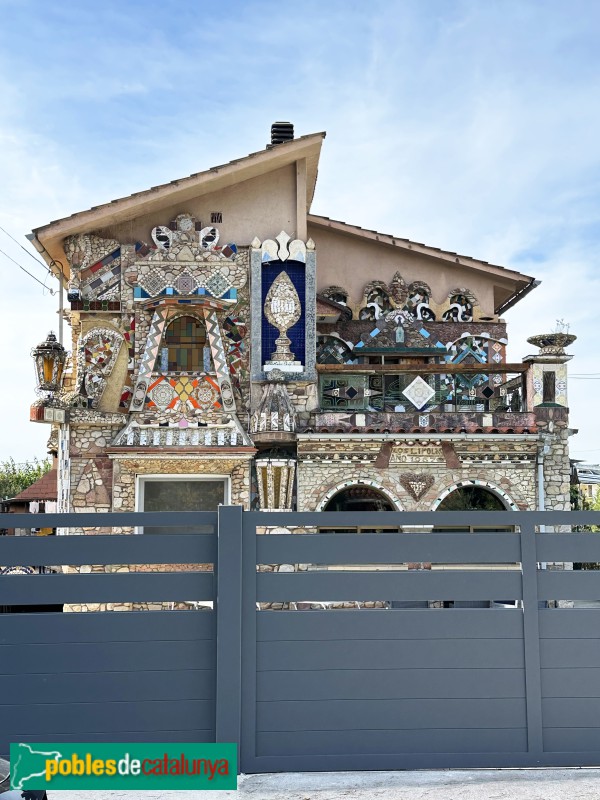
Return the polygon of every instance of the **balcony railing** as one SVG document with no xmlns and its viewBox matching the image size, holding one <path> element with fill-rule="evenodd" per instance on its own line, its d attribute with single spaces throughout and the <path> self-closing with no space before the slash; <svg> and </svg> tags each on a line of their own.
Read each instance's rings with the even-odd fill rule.
<svg viewBox="0 0 600 800">
<path fill-rule="evenodd" d="M 381 373 L 340 371 L 321 374 L 319 383 L 320 397 L 320 409 L 324 412 L 347 411 L 362 411 L 396 413 L 467 412 L 521 413 L 527 410 L 523 376 L 493 372 L 436 373 L 422 372 Z"/>
</svg>

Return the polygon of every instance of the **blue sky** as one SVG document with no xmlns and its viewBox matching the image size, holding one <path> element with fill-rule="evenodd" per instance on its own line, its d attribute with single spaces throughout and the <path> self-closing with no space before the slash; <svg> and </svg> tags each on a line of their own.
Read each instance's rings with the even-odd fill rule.
<svg viewBox="0 0 600 800">
<path fill-rule="evenodd" d="M 327 130 L 313 211 L 497 263 L 537 276 L 544 283 L 507 315 L 513 360 L 532 352 L 525 337 L 553 329 L 557 318 L 565 319 L 577 335 L 571 374 L 600 373 L 596 349 L 600 333 L 598 318 L 600 222 L 600 4 L 593 1 L 471 0 L 413 0 L 358 2 L 182 2 L 139 0 L 55 4 L 50 0 L 0 0 L 0 225 L 26 245 L 24 234 L 48 221 L 264 148 L 274 119 L 292 119 L 297 135 Z M 44 453 L 49 428 L 27 422 L 34 384 L 29 350 L 56 325 L 56 300 L 0 253 L 4 290 L 0 299 L 0 350 L 5 367 L 0 413 L 8 421 L 0 446 L 0 460 L 12 456 L 18 461 Z M 569 389 L 572 425 L 581 432 L 570 441 L 573 456 L 599 462 L 600 438 L 595 401 L 599 381 L 573 377 Z M 0 248 L 44 280 L 43 270 L 0 231 Z"/>
</svg>

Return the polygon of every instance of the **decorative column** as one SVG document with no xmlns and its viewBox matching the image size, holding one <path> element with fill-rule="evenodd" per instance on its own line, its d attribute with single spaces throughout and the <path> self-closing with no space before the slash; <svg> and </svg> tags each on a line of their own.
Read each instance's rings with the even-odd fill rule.
<svg viewBox="0 0 600 800">
<path fill-rule="evenodd" d="M 556 332 L 529 337 L 527 341 L 540 349 L 538 354 L 525 357 L 524 361 L 530 365 L 527 377 L 528 404 L 534 411 L 539 434 L 537 488 L 539 510 L 569 511 L 571 507 L 570 498 L 570 467 L 568 438 L 571 432 L 569 428 L 569 411 L 567 403 L 567 363 L 573 356 L 566 353 L 564 348 L 573 343 L 577 337 L 562 329 L 560 323 Z M 572 569 L 572 563 L 547 563 L 547 569 Z M 568 605 L 570 601 L 555 601 L 559 606 Z M 560 532 L 561 528 L 554 528 L 554 532 Z"/>
<path fill-rule="evenodd" d="M 284 455 L 269 454 L 256 458 L 256 466 L 260 505 L 262 510 L 292 510 L 293 490 L 296 463 L 295 459 Z"/>
</svg>

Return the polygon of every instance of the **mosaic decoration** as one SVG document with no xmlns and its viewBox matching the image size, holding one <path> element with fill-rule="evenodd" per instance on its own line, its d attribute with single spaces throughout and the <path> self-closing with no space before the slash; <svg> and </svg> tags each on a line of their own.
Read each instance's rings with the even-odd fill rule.
<svg viewBox="0 0 600 800">
<path fill-rule="evenodd" d="M 264 385 L 263 395 L 259 404 L 250 419 L 250 433 L 259 434 L 271 432 L 295 432 L 297 421 L 296 414 L 285 385 L 280 381 L 272 381 Z"/>
<path fill-rule="evenodd" d="M 202 410 L 207 410 L 214 407 L 216 409 L 221 407 L 219 387 L 211 377 L 207 376 L 199 383 L 196 391 L 196 395 L 199 406 Z"/>
<path fill-rule="evenodd" d="M 340 338 L 335 336 L 318 336 L 317 341 L 317 363 L 322 364 L 351 364 L 357 361 L 349 344 Z"/>
<path fill-rule="evenodd" d="M 235 400 L 230 379 L 229 370 L 226 358 L 217 316 L 214 310 L 204 307 L 204 313 L 207 333 L 209 341 L 222 402 L 224 410 L 234 412 L 236 409 Z"/>
<path fill-rule="evenodd" d="M 122 335 L 114 330 L 106 328 L 95 328 L 82 337 L 78 345 L 77 360 L 77 386 L 75 394 L 87 397 L 89 406 L 96 409 L 106 387 L 106 381 L 111 373 L 119 353 L 123 340 Z"/>
<path fill-rule="evenodd" d="M 377 320 L 385 314 L 392 310 L 392 307 L 386 285 L 380 281 L 372 281 L 365 289 L 365 306 L 359 311 L 359 318 L 362 320 Z"/>
<path fill-rule="evenodd" d="M 324 376 L 321 385 L 321 408 L 326 409 L 354 409 L 378 411 L 383 410 L 383 378 L 379 375 L 350 375 L 340 376 Z"/>
<path fill-rule="evenodd" d="M 448 354 L 447 361 L 454 364 L 463 363 L 488 363 L 489 349 L 489 339 L 467 335 L 464 336 L 455 341 L 447 345 Z"/>
<path fill-rule="evenodd" d="M 241 265 L 237 268 L 224 267 L 213 264 L 200 263 L 180 265 L 176 264 L 169 264 L 169 272 L 165 271 L 164 266 L 157 267 L 139 277 L 134 292 L 135 299 L 143 299 L 156 297 L 160 295 L 174 296 L 209 295 L 224 299 L 237 299 L 237 290 L 243 287 L 247 280 L 247 272 Z M 169 273 L 175 273 L 175 277 L 169 277 Z M 180 274 L 176 273 L 181 270 Z"/>
<path fill-rule="evenodd" d="M 219 240 L 219 232 L 217 228 L 213 227 L 204 227 L 199 233 L 200 246 L 204 250 L 212 250 L 217 244 Z"/>
<path fill-rule="evenodd" d="M 182 411 L 186 408 L 190 410 L 200 410 L 221 409 L 222 406 L 218 384 L 209 376 L 197 377 L 183 376 L 172 377 L 162 375 L 150 383 L 145 403 L 147 409 L 156 408 L 162 411 Z"/>
<path fill-rule="evenodd" d="M 435 391 L 419 376 L 417 376 L 402 393 L 418 410 L 421 410 L 435 394 Z"/>
<path fill-rule="evenodd" d="M 532 402 L 535 407 L 545 402 L 552 402 L 558 405 L 567 407 L 567 364 L 558 362 L 554 363 L 542 363 L 534 361 L 533 366 L 532 384 L 533 392 Z M 544 383 L 547 382 L 546 394 L 544 391 Z M 545 393 L 548 398 L 554 396 L 552 400 L 545 399 Z"/>
<path fill-rule="evenodd" d="M 181 261 L 194 261 L 199 256 L 219 261 L 226 260 L 234 261 L 238 252 L 236 244 L 230 243 L 223 246 L 218 245 L 220 235 L 218 229 L 212 226 L 205 227 L 192 215 L 188 213 L 181 213 L 166 226 L 160 224 L 152 229 L 151 234 L 154 245 L 150 246 L 142 242 L 135 243 L 135 252 L 137 257 L 147 259 L 151 261 L 161 261 L 168 258 L 168 263 L 172 264 L 173 259 Z"/>
<path fill-rule="evenodd" d="M 290 260 L 304 262 L 306 261 L 306 251 L 309 247 L 309 242 L 315 249 L 311 239 L 306 244 L 299 239 L 291 240 L 291 238 L 285 231 L 281 231 L 275 240 L 265 240 L 262 244 L 262 261 L 285 261 Z"/>
<path fill-rule="evenodd" d="M 454 399 L 456 404 L 457 410 L 465 410 L 486 411 L 486 402 L 484 402 L 494 395 L 494 391 L 489 385 L 488 376 L 483 374 L 476 374 L 470 375 L 458 374 L 454 376 Z"/>
<path fill-rule="evenodd" d="M 157 247 L 162 250 L 167 251 L 170 249 L 173 241 L 173 232 L 168 228 L 164 226 L 156 226 L 151 232 L 152 239 Z"/>
<path fill-rule="evenodd" d="M 407 473 L 400 476 L 399 481 L 402 486 L 415 501 L 419 501 L 424 496 L 434 483 L 434 476 L 426 474 Z"/>
<path fill-rule="evenodd" d="M 196 283 L 192 275 L 187 272 L 185 272 L 178 276 L 175 282 L 176 283 L 176 287 L 179 293 L 184 295 L 186 294 L 190 294 L 197 288 Z"/>
<path fill-rule="evenodd" d="M 257 475 L 260 505 L 261 509 L 291 510 L 293 498 L 293 489 L 296 464 L 295 459 L 272 455 L 256 458 L 255 464 Z"/>
<path fill-rule="evenodd" d="M 430 306 L 431 291 L 428 285 L 419 281 L 410 284 L 407 291 L 407 300 L 403 308 L 404 311 L 412 315 L 415 319 L 427 321 L 435 321 L 436 317 Z"/>
<path fill-rule="evenodd" d="M 247 332 L 247 327 L 244 321 L 240 317 L 234 316 L 229 316 L 223 322 L 223 328 L 225 339 L 224 343 L 227 349 L 227 360 L 229 364 L 229 371 L 233 385 L 241 392 L 240 380 L 245 374 L 245 366 L 244 357 L 245 351 L 244 338 Z"/>
<path fill-rule="evenodd" d="M 340 286 L 329 286 L 320 292 L 321 296 L 333 302 L 346 306 L 348 302 L 348 292 Z"/>
<path fill-rule="evenodd" d="M 121 281 L 121 248 L 119 242 L 113 239 L 104 239 L 95 235 L 81 234 L 65 239 L 65 252 L 71 268 L 71 273 L 68 289 L 68 298 L 71 302 L 110 301 L 119 300 Z"/>
<path fill-rule="evenodd" d="M 284 374 L 284 380 L 299 380 L 314 381 L 316 377 L 316 256 L 314 242 L 309 239 L 305 244 L 299 240 L 292 240 L 283 231 L 275 240 L 269 240 L 263 244 L 256 238 L 251 244 L 251 316 L 255 323 L 252 328 L 251 369 L 253 380 L 266 380 L 273 369 L 280 369 Z M 269 321 L 265 313 L 265 304 L 270 288 L 283 270 L 287 275 L 297 295 L 300 313 L 297 322 L 286 329 L 286 337 L 290 339 L 290 350 L 298 363 L 291 362 L 268 365 L 270 369 L 265 368 L 265 362 L 272 360 L 272 354 L 278 351 L 277 339 L 282 338 L 279 329 Z"/>
<path fill-rule="evenodd" d="M 198 422 L 190 421 L 183 417 L 168 425 L 150 424 L 141 426 L 134 417 L 114 438 L 112 446 L 141 448 L 188 447 L 251 447 L 252 443 L 238 421 L 233 417 L 226 423 L 206 425 Z"/>
<path fill-rule="evenodd" d="M 393 301 L 396 307 L 401 308 L 406 302 L 408 294 L 407 286 L 403 278 L 399 272 L 396 272 L 389 286 L 390 294 Z"/>
<path fill-rule="evenodd" d="M 229 281 L 222 273 L 215 273 L 206 280 L 206 288 L 214 297 L 221 298 L 232 287 Z"/>
<path fill-rule="evenodd" d="M 446 310 L 442 316 L 442 320 L 448 322 L 448 321 L 461 322 L 469 322 L 473 321 L 473 304 L 471 296 L 464 289 L 450 294 L 450 307 Z"/>
<path fill-rule="evenodd" d="M 465 288 L 453 289 L 442 304 L 433 303 L 430 287 L 425 282 L 417 280 L 407 285 L 400 272 L 396 272 L 388 285 L 380 280 L 373 280 L 366 285 L 363 294 L 363 298 L 355 308 L 347 292 L 341 287 L 334 286 L 328 287 L 321 292 L 320 296 L 330 299 L 337 297 L 336 301 L 349 307 L 356 312 L 359 319 L 377 321 L 391 311 L 402 309 L 411 320 L 434 321 L 439 317 L 440 321 L 451 322 L 472 322 L 475 317 L 476 298 L 470 290 Z"/>
<path fill-rule="evenodd" d="M 418 417 L 418 426 L 425 428 L 432 424 L 429 414 L 434 410 L 450 412 L 455 411 L 481 412 L 486 411 L 520 411 L 523 405 L 520 380 L 514 379 L 503 384 L 504 377 L 500 376 L 500 381 L 492 380 L 490 375 L 481 373 L 469 374 L 428 374 L 421 376 L 409 373 L 383 375 L 353 374 L 344 373 L 336 374 L 329 373 L 319 378 L 320 406 L 323 411 L 331 410 L 336 411 L 346 410 L 397 413 L 421 412 Z M 330 424 L 337 425 L 335 420 Z"/>
<path fill-rule="evenodd" d="M 158 308 L 154 312 L 147 339 L 144 353 L 140 361 L 138 376 L 131 403 L 130 411 L 139 411 L 143 409 L 150 376 L 155 367 L 156 362 L 166 323 L 168 308 Z"/>
<path fill-rule="evenodd" d="M 123 336 L 128 348 L 128 373 L 127 380 L 122 388 L 119 405 L 120 408 L 128 408 L 130 403 L 133 392 L 133 374 L 135 366 L 135 316 L 130 316 L 129 324 L 123 332 Z"/>
<path fill-rule="evenodd" d="M 147 405 L 155 404 L 160 410 L 165 410 L 171 406 L 171 404 L 177 396 L 171 383 L 167 380 L 161 378 L 150 385 L 147 400 Z"/>
<path fill-rule="evenodd" d="M 279 366 L 283 363 L 288 367 L 292 365 L 301 367 L 300 363 L 294 360 L 294 355 L 290 349 L 291 340 L 286 336 L 288 329 L 299 321 L 301 314 L 300 300 L 295 288 L 287 273 L 283 270 L 274 280 L 267 294 L 264 305 L 264 312 L 268 322 L 279 330 L 279 336 L 275 341 L 276 349 L 271 355 L 271 361 L 267 362 L 268 366 Z"/>
</svg>

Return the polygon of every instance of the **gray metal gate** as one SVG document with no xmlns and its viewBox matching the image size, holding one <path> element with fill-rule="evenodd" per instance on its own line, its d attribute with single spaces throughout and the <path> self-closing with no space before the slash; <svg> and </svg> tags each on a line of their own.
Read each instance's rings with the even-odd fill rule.
<svg viewBox="0 0 600 800">
<path fill-rule="evenodd" d="M 244 543 L 242 769 L 249 772 L 299 770 L 390 769 L 600 764 L 600 608 L 547 608 L 544 601 L 600 599 L 600 573 L 540 570 L 537 562 L 600 561 L 600 537 L 589 533 L 536 534 L 534 526 L 591 521 L 593 515 L 517 513 L 433 514 L 307 514 L 244 514 Z M 257 526 L 334 526 L 377 526 L 382 532 L 309 534 L 292 536 L 254 535 Z M 328 610 L 326 604 L 341 600 L 421 602 L 433 600 L 454 608 L 404 608 Z M 256 603 L 321 601 L 326 610 L 256 610 Z M 312 564 L 315 570 L 295 572 L 256 572 L 256 564 Z M 377 570 L 410 562 L 445 565 L 444 569 Z M 460 526 L 487 526 L 487 532 L 451 532 Z M 411 533 L 383 532 L 393 526 L 410 527 Z M 476 601 L 488 601 L 490 608 L 465 608 Z M 436 524 L 436 532 L 416 527 Z M 506 526 L 518 526 L 519 532 L 506 532 Z"/>
<path fill-rule="evenodd" d="M 0 614 L 0 755 L 8 755 L 10 742 L 117 741 L 215 741 L 216 611 L 159 610 L 155 611 L 107 611 L 79 613 L 41 612 Z M 195 523 L 208 532 L 189 535 L 174 533 L 151 536 L 119 536 L 1 537 L 0 542 L 0 565 L 83 565 L 176 564 L 172 572 L 94 572 L 90 574 L 42 574 L 0 577 L 0 605 L 14 607 L 85 603 L 215 601 L 214 575 L 209 572 L 185 572 L 185 565 L 216 561 L 216 513 L 197 515 Z M 109 519 L 90 514 L 45 517 L 62 525 L 130 524 L 130 515 L 110 515 Z M 156 515 L 137 515 L 136 524 L 156 524 Z M 171 515 L 172 524 L 182 525 L 181 515 Z"/>
<path fill-rule="evenodd" d="M 132 514 L 45 516 L 44 525 L 173 526 L 172 534 L 0 538 L 0 564 L 169 564 L 169 572 L 113 572 L 0 577 L 0 606 L 67 603 L 208 601 L 212 610 L 0 614 L 0 754 L 7 754 L 9 741 L 235 741 L 240 745 L 242 771 L 439 768 L 556 765 L 600 765 L 600 601 L 600 572 L 540 569 L 541 562 L 600 562 L 600 536 L 592 533 L 548 533 L 549 527 L 599 523 L 599 513 L 515 512 L 330 514 L 245 512 L 225 506 L 216 514 Z M 270 528 L 337 528 L 339 532 L 268 535 Z M 589 608 L 549 608 L 545 601 L 592 601 Z M 295 571 L 264 571 L 264 565 L 294 565 Z M 331 604 L 352 600 L 354 609 L 335 610 Z M 197 571 L 197 564 L 215 564 L 215 572 Z M 180 525 L 203 532 L 176 533 Z M 410 608 L 427 601 L 438 608 Z M 467 608 L 484 600 L 490 608 Z M 434 568 L 405 569 L 408 563 Z M 382 608 L 364 608 L 377 600 Z M 348 532 L 358 527 L 376 532 Z"/>
</svg>

